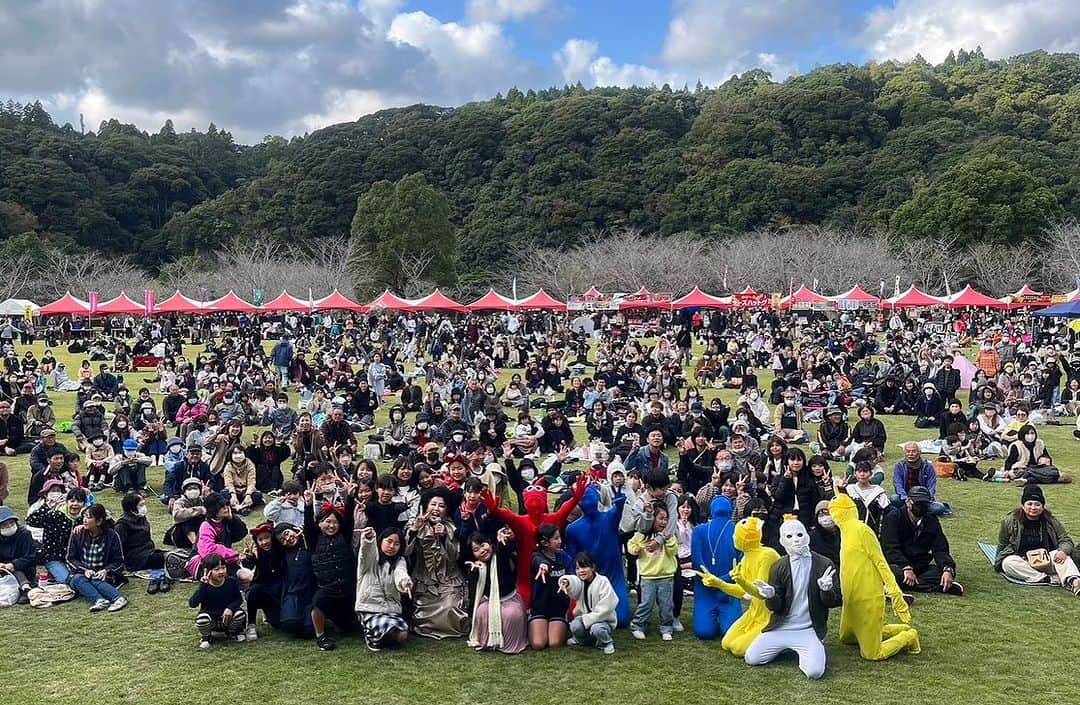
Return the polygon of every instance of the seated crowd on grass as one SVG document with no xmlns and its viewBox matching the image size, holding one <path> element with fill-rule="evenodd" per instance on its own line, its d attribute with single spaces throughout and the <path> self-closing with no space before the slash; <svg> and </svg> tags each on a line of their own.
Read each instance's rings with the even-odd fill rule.
<svg viewBox="0 0 1080 705">
<path fill-rule="evenodd" d="M 836 492 L 848 493 L 880 541 L 887 562 L 905 590 L 963 595 L 941 518 L 951 513 L 938 478 L 974 479 L 1023 485 L 1022 503 L 1001 522 L 996 569 L 1022 581 L 1058 584 L 1080 595 L 1079 555 L 1065 527 L 1046 509 L 1041 484 L 1069 481 L 1037 430 L 1080 412 L 1080 346 L 1071 330 L 1015 312 L 936 312 L 934 320 L 898 312 L 699 312 L 628 321 L 621 315 L 597 312 L 592 336 L 551 314 L 307 316 L 109 322 L 101 335 L 49 320 L 31 334 L 86 359 L 73 371 L 47 350 L 40 360 L 13 336 L 5 340 L 5 375 L 0 388 L 0 456 L 30 455 L 26 517 L 0 506 L 0 571 L 16 577 L 23 603 L 37 584 L 66 585 L 95 611 L 119 611 L 127 602 L 120 590 L 134 572 L 148 578 L 148 592 L 168 592 L 179 578 L 199 581 L 190 601 L 200 645 L 208 649 L 216 632 L 240 641 L 258 638 L 258 622 L 332 650 L 332 632 L 359 629 L 371 650 L 403 646 L 411 634 L 508 652 L 581 644 L 612 652 L 619 602 L 635 594 L 642 605 L 630 626 L 639 639 L 653 604 L 660 609 L 663 640 L 682 630 L 683 596 L 697 581 L 693 528 L 708 521 L 714 498 L 728 499 L 732 521 L 754 516 L 764 520 L 763 543 L 783 553 L 778 530 L 788 514 L 809 528 L 812 550 L 839 564 L 841 539 L 827 507 Z M 566 523 L 591 520 L 595 512 L 615 512 L 609 546 L 582 541 Z M 907 415 L 924 440 L 891 447 L 879 415 Z M 149 527 L 147 501 L 167 505 L 172 525 Z M 75 416 L 60 418 L 52 407 L 59 394 L 75 395 Z M 158 359 L 153 374 L 130 370 L 137 354 Z M 965 348 L 975 372 L 968 386 L 957 363 Z M 0 462 L 0 505 L 9 493 L 8 468 Z M 613 547 L 617 567 L 600 554 Z"/>
</svg>

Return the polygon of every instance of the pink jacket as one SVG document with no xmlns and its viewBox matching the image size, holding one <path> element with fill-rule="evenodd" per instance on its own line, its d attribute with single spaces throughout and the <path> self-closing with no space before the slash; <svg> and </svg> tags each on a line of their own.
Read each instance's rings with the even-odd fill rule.
<svg viewBox="0 0 1080 705">
<path fill-rule="evenodd" d="M 186 400 L 178 410 L 176 416 L 177 423 L 188 423 L 194 421 L 197 417 L 208 415 L 208 407 L 204 402 L 200 401 L 193 406 L 189 406 Z"/>
<path fill-rule="evenodd" d="M 214 522 L 207 520 L 200 525 L 199 533 L 196 545 L 196 554 L 190 558 L 185 567 L 190 575 L 197 576 L 201 561 L 206 557 L 213 554 L 220 555 L 228 565 L 235 565 L 239 563 L 239 553 L 228 546 L 222 545 L 217 541 L 222 529 L 222 522 Z"/>
</svg>

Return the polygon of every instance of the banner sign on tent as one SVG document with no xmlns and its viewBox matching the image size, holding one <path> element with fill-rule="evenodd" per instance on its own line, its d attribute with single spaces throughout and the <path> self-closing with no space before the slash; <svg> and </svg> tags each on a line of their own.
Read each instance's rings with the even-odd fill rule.
<svg viewBox="0 0 1080 705">
<path fill-rule="evenodd" d="M 643 294 L 638 293 L 628 294 L 617 297 L 620 306 L 632 305 L 636 307 L 648 308 L 651 307 L 669 307 L 673 298 L 672 294 L 668 293 L 655 293 L 650 292 Z"/>
<path fill-rule="evenodd" d="M 1056 297 L 1046 294 L 1026 294 L 1019 296 L 1014 296 L 1010 297 L 1014 303 L 1025 304 L 1031 306 L 1050 306 L 1054 298 L 1061 298 L 1064 300 L 1065 297 Z"/>
<path fill-rule="evenodd" d="M 96 314 L 99 302 L 99 296 L 98 292 L 94 291 L 89 291 L 88 296 L 89 312 L 91 315 Z"/>
<path fill-rule="evenodd" d="M 145 315 L 150 316 L 153 312 L 155 304 L 155 293 L 153 289 L 144 290 L 144 303 Z"/>
<path fill-rule="evenodd" d="M 870 310 L 878 308 L 878 302 L 866 300 L 868 301 L 845 299 L 840 299 L 835 302 L 835 308 L 838 310 Z"/>
<path fill-rule="evenodd" d="M 769 294 L 763 293 L 734 293 L 732 296 L 732 303 L 734 308 L 764 308 L 768 306 L 770 302 L 770 298 Z"/>
<path fill-rule="evenodd" d="M 611 295 L 605 294 L 598 294 L 595 296 L 572 296 L 567 299 L 567 309 L 571 311 L 613 311 L 618 309 L 618 303 Z"/>
</svg>

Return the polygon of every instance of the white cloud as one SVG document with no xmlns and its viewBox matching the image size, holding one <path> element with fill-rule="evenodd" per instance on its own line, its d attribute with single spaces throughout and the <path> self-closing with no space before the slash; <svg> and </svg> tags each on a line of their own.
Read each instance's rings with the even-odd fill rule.
<svg viewBox="0 0 1080 705">
<path fill-rule="evenodd" d="M 303 128 L 295 131 L 312 131 L 333 124 L 355 121 L 358 117 L 376 112 L 380 110 L 419 102 L 415 96 L 398 93 L 359 89 L 350 89 L 342 91 L 334 90 L 328 94 L 325 108 L 322 112 L 311 113 L 300 118 L 299 123 Z"/>
<path fill-rule="evenodd" d="M 471 21 L 500 23 L 510 20 L 519 21 L 526 18 L 537 15 L 549 7 L 549 0 L 468 0 L 467 15 Z"/>
<path fill-rule="evenodd" d="M 172 120 L 177 131 L 182 132 L 192 129 L 204 130 L 214 118 L 196 109 L 188 109 L 176 111 L 161 111 L 135 105 L 125 105 L 114 102 L 97 87 L 91 86 L 77 96 L 59 96 L 59 105 L 75 105 L 75 112 L 85 117 L 87 129 L 97 130 L 101 122 L 114 118 L 123 123 L 131 123 L 149 132 L 156 132 L 168 119 Z"/>
<path fill-rule="evenodd" d="M 940 62 L 951 51 L 962 47 L 970 50 L 981 44 L 985 55 L 992 58 L 1004 57 L 1040 48 L 1052 51 L 1080 51 L 1080 11 L 1075 0 L 954 0 L 947 5 L 931 0 L 897 0 L 895 6 L 877 9 L 869 15 L 866 29 L 859 40 L 873 58 L 910 60 L 917 52 L 930 62 Z"/>
<path fill-rule="evenodd" d="M 836 28 L 842 0 L 777 0 L 765 3 L 743 2 L 739 0 L 675 0 L 674 12 L 668 28 L 662 55 L 667 65 L 685 67 L 684 72 L 713 85 L 727 79 L 730 75 L 758 67 L 771 71 L 776 79 L 784 78 L 795 70 L 794 61 L 778 52 L 766 49 L 773 43 L 782 42 L 786 53 L 797 51 L 800 47 L 819 43 L 822 34 Z"/>
<path fill-rule="evenodd" d="M 679 79 L 674 75 L 665 73 L 657 69 L 642 65 L 615 62 L 610 57 L 599 55 L 599 45 L 594 41 L 579 39 L 570 39 L 555 53 L 554 58 L 562 73 L 563 79 L 568 83 L 580 82 L 587 87 L 602 86 L 646 86 L 651 84 L 676 83 Z"/>
</svg>

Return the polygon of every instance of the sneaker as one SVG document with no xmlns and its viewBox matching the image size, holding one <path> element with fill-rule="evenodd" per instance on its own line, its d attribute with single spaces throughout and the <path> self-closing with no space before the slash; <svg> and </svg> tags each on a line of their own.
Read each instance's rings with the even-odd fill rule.
<svg viewBox="0 0 1080 705">
<path fill-rule="evenodd" d="M 566 485 L 561 479 L 557 479 L 548 486 L 548 493 L 557 495 L 563 493 L 566 489 Z"/>
<path fill-rule="evenodd" d="M 673 638 L 672 634 L 668 632 L 663 632 L 661 636 L 662 641 L 671 641 L 674 639 Z"/>
<path fill-rule="evenodd" d="M 579 642 L 572 636 L 567 639 L 566 645 L 569 646 L 575 646 L 579 645 Z"/>
<path fill-rule="evenodd" d="M 99 612 L 105 610 L 110 607 L 110 602 L 104 599 L 100 599 L 92 604 L 88 611 L 95 612 Z"/>
<path fill-rule="evenodd" d="M 165 572 L 167 577 L 172 580 L 178 580 L 187 576 L 186 563 L 188 559 L 175 551 L 169 551 L 165 557 Z"/>
<path fill-rule="evenodd" d="M 633 638 L 640 640 L 646 640 L 646 635 L 642 630 L 638 629 L 633 629 L 632 634 Z"/>
<path fill-rule="evenodd" d="M 948 594 L 956 596 L 964 596 L 964 589 L 963 585 L 955 581 L 951 583 L 951 584 L 947 592 Z"/>
<path fill-rule="evenodd" d="M 169 592 L 172 588 L 173 580 L 167 577 L 162 577 L 159 582 L 159 593 L 165 593 Z"/>
<path fill-rule="evenodd" d="M 679 633 L 683 632 L 685 628 L 684 627 L 680 620 L 675 620 L 673 627 L 674 632 Z"/>
<path fill-rule="evenodd" d="M 211 640 L 208 638 L 204 638 L 200 640 L 199 647 L 202 650 L 207 650 L 211 648 Z"/>
<path fill-rule="evenodd" d="M 246 642 L 246 636 L 244 633 L 240 633 L 233 636 L 234 641 L 241 643 Z"/>
<path fill-rule="evenodd" d="M 246 640 L 250 642 L 258 640 L 258 634 L 257 629 L 255 624 L 248 624 L 245 634 Z"/>
<path fill-rule="evenodd" d="M 155 594 L 159 592 L 161 587 L 161 579 L 152 579 L 148 581 L 147 590 L 146 589 L 147 594 L 151 595 Z"/>
<path fill-rule="evenodd" d="M 316 642 L 317 646 L 320 651 L 333 651 L 336 647 L 335 642 L 329 638 L 326 634 L 325 634 L 317 638 Z"/>
<path fill-rule="evenodd" d="M 117 612 L 123 609 L 127 606 L 128 602 L 127 598 L 120 596 L 110 604 L 107 608 L 108 612 Z"/>
<path fill-rule="evenodd" d="M 365 643 L 369 651 L 374 652 L 381 652 L 381 647 L 376 646 L 365 640 Z"/>
<path fill-rule="evenodd" d="M 613 643 L 605 646 L 602 651 L 605 655 L 610 655 L 615 653 L 615 646 Z"/>
</svg>

